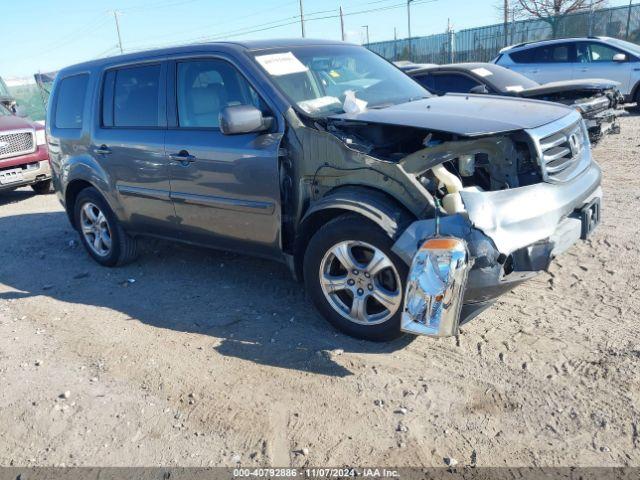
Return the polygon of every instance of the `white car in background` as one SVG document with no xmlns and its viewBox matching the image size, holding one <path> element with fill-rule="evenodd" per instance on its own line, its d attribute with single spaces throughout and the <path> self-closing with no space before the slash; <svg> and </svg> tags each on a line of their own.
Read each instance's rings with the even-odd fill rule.
<svg viewBox="0 0 640 480">
<path fill-rule="evenodd" d="M 640 46 L 630 42 L 607 37 L 589 37 L 587 38 L 567 38 L 519 44 L 502 49 L 493 63 L 512 69 L 540 83 L 574 79 L 605 79 L 620 82 L 620 90 L 627 102 L 640 102 Z"/>
</svg>

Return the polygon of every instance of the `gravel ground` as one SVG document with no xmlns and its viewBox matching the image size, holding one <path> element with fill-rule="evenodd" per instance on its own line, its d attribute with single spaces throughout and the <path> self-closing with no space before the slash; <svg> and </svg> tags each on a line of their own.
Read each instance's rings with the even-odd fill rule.
<svg viewBox="0 0 640 480">
<path fill-rule="evenodd" d="M 91 261 L 79 245 L 55 196 L 34 196 L 28 188 L 0 195 L 0 426 L 0 465 L 201 466 L 269 465 L 320 466 L 361 465 L 442 466 L 445 458 L 455 458 L 459 465 L 499 466 L 640 465 L 640 336 L 637 329 L 640 310 L 640 178 L 638 174 L 640 116 L 623 119 L 621 135 L 607 138 L 594 151 L 604 171 L 605 207 L 603 223 L 590 240 L 575 246 L 540 276 L 503 297 L 496 306 L 465 326 L 459 338 L 402 340 L 382 345 L 358 341 L 337 333 L 315 314 L 284 266 L 258 259 L 159 242 L 145 241 L 143 255 L 132 265 L 119 269 L 103 269 Z"/>
</svg>

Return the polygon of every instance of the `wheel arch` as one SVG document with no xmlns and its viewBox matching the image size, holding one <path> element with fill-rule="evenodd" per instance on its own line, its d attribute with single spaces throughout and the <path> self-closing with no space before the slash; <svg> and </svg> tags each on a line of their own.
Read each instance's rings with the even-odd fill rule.
<svg viewBox="0 0 640 480">
<path fill-rule="evenodd" d="M 319 229 L 328 222 L 341 215 L 349 213 L 357 214 L 378 225 L 390 238 L 395 239 L 416 217 L 396 199 L 386 193 L 374 188 L 359 186 L 342 186 L 332 190 L 319 200 L 313 203 L 304 214 L 297 232 L 294 247 L 294 273 L 297 279 L 303 279 L 303 261 L 306 248 L 310 240 Z"/>
<path fill-rule="evenodd" d="M 638 95 L 640 91 L 640 80 L 638 80 L 632 88 L 628 99 L 629 102 L 634 102 L 638 100 Z"/>
</svg>

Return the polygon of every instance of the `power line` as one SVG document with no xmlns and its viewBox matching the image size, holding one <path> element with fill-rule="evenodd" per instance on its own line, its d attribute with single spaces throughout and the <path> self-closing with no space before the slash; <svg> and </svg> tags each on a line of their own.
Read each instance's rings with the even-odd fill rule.
<svg viewBox="0 0 640 480">
<path fill-rule="evenodd" d="M 289 0 L 289 1 L 275 5 L 267 9 L 263 9 L 247 14 L 235 19 L 223 20 L 219 22 L 227 25 L 237 23 L 252 17 L 280 8 L 298 3 L 298 0 Z M 269 25 L 299 18 L 295 15 L 258 25 L 258 26 Z M 211 25 L 204 26 L 190 29 L 189 33 L 202 30 L 211 30 Z M 190 37 L 190 39 L 185 40 L 185 42 L 196 41 L 203 38 L 208 38 L 208 35 L 202 35 L 197 37 Z M 254 26 L 247 26 L 232 30 L 231 33 L 244 30 L 248 28 L 254 28 L 257 26 L 253 25 Z M 148 39 L 167 38 L 166 34 L 145 37 Z M 149 45 L 149 42 L 134 42 L 134 45 L 140 46 L 141 45 Z M 175 42 L 183 42 L 180 40 L 175 40 Z M 188 32 L 180 32 L 184 34 Z M 156 46 L 156 43 L 151 44 Z"/>
<path fill-rule="evenodd" d="M 37 54 L 26 57 L 19 56 L 9 60 L 11 61 L 16 60 L 33 60 L 38 59 L 62 47 L 75 42 L 80 38 L 93 33 L 97 30 L 105 26 L 110 20 L 106 18 L 96 23 L 92 21 L 93 19 L 82 27 L 52 43 L 49 43 L 48 47 L 43 50 L 39 50 Z M 105 14 L 102 14 L 93 18 L 98 19 Z"/>
<path fill-rule="evenodd" d="M 201 36 L 195 38 L 187 39 L 179 44 L 195 43 L 203 43 L 216 40 L 227 37 L 238 36 L 267 31 L 299 23 L 300 19 L 299 14 L 274 21 L 234 30 L 219 33 L 215 35 Z M 343 16 L 352 16 L 389 10 L 406 7 L 405 2 L 352 12 L 343 13 Z M 311 18 L 307 17 L 316 14 L 321 12 L 314 12 L 305 16 L 305 22 L 317 21 L 322 20 L 340 18 L 339 10 L 334 9 L 327 12 L 336 12 L 335 14 Z M 432 3 L 439 0 L 412 0 L 413 5 Z M 150 48 L 165 46 L 175 45 L 175 43 L 164 44 L 156 45 Z M 368 4 L 377 4 L 387 0 L 378 0 L 376 1 L 368 2 Z"/>
</svg>

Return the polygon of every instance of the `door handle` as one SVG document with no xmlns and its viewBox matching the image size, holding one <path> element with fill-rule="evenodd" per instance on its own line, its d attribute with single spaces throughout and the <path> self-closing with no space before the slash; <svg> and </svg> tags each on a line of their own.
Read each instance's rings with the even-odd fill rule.
<svg viewBox="0 0 640 480">
<path fill-rule="evenodd" d="M 98 154 L 107 155 L 112 153 L 111 149 L 106 145 L 102 144 L 99 148 L 96 148 L 95 152 Z"/>
<path fill-rule="evenodd" d="M 191 163 L 195 162 L 197 159 L 194 155 L 190 155 L 187 151 L 183 150 L 178 153 L 169 155 L 169 159 L 173 161 L 178 162 L 183 166 L 187 166 Z"/>
</svg>

